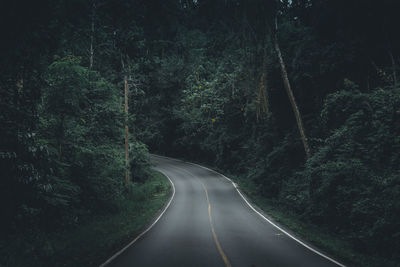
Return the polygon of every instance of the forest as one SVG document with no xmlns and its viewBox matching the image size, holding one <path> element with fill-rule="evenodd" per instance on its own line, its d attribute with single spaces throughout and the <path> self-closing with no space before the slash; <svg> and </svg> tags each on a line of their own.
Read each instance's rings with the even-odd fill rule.
<svg viewBox="0 0 400 267">
<path fill-rule="evenodd" d="M 34 1 L 17 0 L 0 2 L 0 171 L 0 199 L 1 215 L 0 266 L 27 266 L 15 260 L 22 255 L 41 266 L 57 253 L 48 234 L 78 228 L 93 216 L 111 216 L 124 211 L 124 202 L 146 197 L 137 189 L 153 178 L 149 152 L 205 164 L 227 174 L 253 194 L 332 235 L 340 236 L 355 252 L 375 259 L 371 266 L 398 266 L 400 259 L 400 57 L 400 2 L 396 0 L 72 0 L 48 0 Z M 350 265 L 362 266 L 349 258 Z M 11 245 L 15 255 L 5 248 Z M 95 260 L 85 266 L 100 264 Z"/>
</svg>

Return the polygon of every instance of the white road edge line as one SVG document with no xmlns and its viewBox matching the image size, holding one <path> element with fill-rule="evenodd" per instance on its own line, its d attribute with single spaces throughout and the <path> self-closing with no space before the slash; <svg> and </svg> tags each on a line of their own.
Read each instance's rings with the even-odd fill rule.
<svg viewBox="0 0 400 267">
<path fill-rule="evenodd" d="M 159 220 L 164 214 L 169 207 L 175 195 L 175 186 L 170 177 L 166 174 L 159 170 L 163 175 L 167 177 L 172 186 L 173 192 L 171 197 L 168 203 L 164 209 L 154 222 L 145 230 L 136 237 L 136 238 L 123 248 L 112 256 L 106 261 L 98 267 L 104 267 L 111 263 L 112 261 L 120 255 L 138 240 L 150 230 Z"/>
<path fill-rule="evenodd" d="M 254 208 L 244 196 L 240 191 L 237 186 L 231 179 L 220 173 L 216 171 L 198 164 L 184 161 L 181 161 L 182 162 L 197 166 L 215 173 L 223 177 L 232 183 L 232 184 L 238 193 L 250 208 L 265 220 L 273 226 L 297 242 L 311 251 L 339 266 L 343 267 L 347 267 L 335 260 L 311 247 L 305 243 L 295 237 L 281 228 L 273 222 L 267 218 L 261 213 Z M 179 161 L 175 159 L 163 156 L 162 156 L 154 155 L 158 157 L 163 157 L 169 159 L 176 160 L 174 161 Z"/>
</svg>

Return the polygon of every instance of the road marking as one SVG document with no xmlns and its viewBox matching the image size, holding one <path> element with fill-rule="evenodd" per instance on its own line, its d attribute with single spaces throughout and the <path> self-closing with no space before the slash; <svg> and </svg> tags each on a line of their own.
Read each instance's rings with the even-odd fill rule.
<svg viewBox="0 0 400 267">
<path fill-rule="evenodd" d="M 218 250 L 226 266 L 227 267 L 232 267 L 232 266 L 229 261 L 221 246 L 215 231 L 213 224 L 211 212 L 211 205 L 210 203 L 207 189 L 202 181 L 197 177 L 188 171 L 184 169 L 179 167 L 174 166 L 172 167 L 182 171 L 197 179 L 202 186 L 204 190 L 206 195 L 206 199 L 208 204 L 208 213 L 210 225 L 213 236 L 213 238 L 216 244 Z"/>
<path fill-rule="evenodd" d="M 220 244 L 214 228 L 212 220 L 211 210 L 211 206 L 209 201 L 207 189 L 203 183 L 201 183 L 206 194 L 206 196 L 208 204 L 208 212 L 210 224 L 213 236 L 215 242 L 219 252 L 224 262 L 227 267 L 231 267 L 231 265 Z"/>
<path fill-rule="evenodd" d="M 169 207 L 175 195 L 175 186 L 169 176 L 160 170 L 157 171 L 159 171 L 168 178 L 168 179 L 172 186 L 173 192 L 171 197 L 168 203 L 164 209 L 154 222 L 144 231 L 140 234 L 132 241 L 127 245 L 115 254 L 102 264 L 98 267 L 104 267 L 111 263 L 112 261 L 120 255 L 138 240 L 152 228 L 159 220 L 164 214 Z"/>
<path fill-rule="evenodd" d="M 347 267 L 343 264 L 342 264 L 326 255 L 311 247 L 305 243 L 284 230 L 273 222 L 267 218 L 261 213 L 254 208 L 244 196 L 240 191 L 235 183 L 229 178 L 222 174 L 217 172 L 217 171 L 211 169 L 194 163 L 189 162 L 181 161 L 182 162 L 196 166 L 208 170 L 217 174 L 231 182 L 234 187 L 238 193 L 249 207 L 266 221 L 286 235 L 311 251 L 328 260 L 337 265 L 343 267 Z M 155 155 L 155 156 L 160 157 L 162 157 L 170 160 L 174 160 L 179 162 L 179 160 L 167 157 Z"/>
<path fill-rule="evenodd" d="M 253 207 L 240 191 L 234 182 L 229 178 L 224 175 L 217 172 L 213 170 L 194 163 L 192 163 L 186 162 L 188 163 L 197 166 L 202 167 L 200 168 L 206 169 L 215 173 L 225 178 L 232 183 L 234 187 L 239 194 L 249 207 L 260 216 L 269 223 L 294 240 L 305 247 L 313 252 L 339 266 L 344 267 L 346 266 L 344 265 L 324 254 L 311 247 L 305 243 L 295 237 L 283 229 L 267 218 Z"/>
</svg>

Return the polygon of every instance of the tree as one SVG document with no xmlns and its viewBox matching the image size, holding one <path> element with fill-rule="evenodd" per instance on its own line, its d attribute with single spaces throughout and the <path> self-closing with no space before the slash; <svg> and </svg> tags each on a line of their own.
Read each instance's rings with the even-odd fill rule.
<svg viewBox="0 0 400 267">
<path fill-rule="evenodd" d="M 304 148 L 307 159 L 311 157 L 311 152 L 307 137 L 300 112 L 294 96 L 288 76 L 285 63 L 283 58 L 279 44 L 278 37 L 278 13 L 276 13 L 275 18 L 275 26 L 272 39 L 274 44 L 274 47 L 278 57 L 282 76 L 283 82 L 295 116 L 297 125 L 301 138 Z M 280 0 L 277 0 L 279 5 Z"/>
<path fill-rule="evenodd" d="M 68 56 L 52 63 L 49 67 L 46 76 L 48 86 L 43 90 L 43 100 L 39 110 L 42 144 L 48 147 L 51 155 L 56 155 L 55 159 L 52 163 L 54 171 L 50 184 L 54 184 L 54 181 L 63 181 L 60 187 L 54 187 L 64 192 L 66 185 L 76 188 L 77 192 L 73 200 L 74 202 L 90 208 L 102 206 L 108 208 L 115 208 L 122 195 L 122 182 L 120 178 L 123 174 L 122 150 L 120 144 L 122 137 L 122 130 L 117 128 L 122 126 L 122 115 L 119 104 L 118 94 L 115 86 L 104 80 L 99 74 L 80 65 L 80 59 L 72 56 Z M 54 196 L 60 195 L 55 191 Z"/>
</svg>

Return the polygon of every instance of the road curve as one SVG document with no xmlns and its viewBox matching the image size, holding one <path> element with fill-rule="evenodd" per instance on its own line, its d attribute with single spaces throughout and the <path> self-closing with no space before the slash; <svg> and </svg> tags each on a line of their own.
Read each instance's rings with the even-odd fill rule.
<svg viewBox="0 0 400 267">
<path fill-rule="evenodd" d="M 283 266 L 337 266 L 341 264 L 332 259 L 310 248 L 305 247 L 300 240 L 295 240 L 270 223 L 248 205 L 230 181 L 222 176 L 210 170 L 200 166 L 180 161 L 156 156 L 151 156 L 156 169 L 166 175 L 174 185 L 175 193 L 168 207 L 159 219 L 151 228 L 122 251 L 110 259 L 105 265 L 112 267 L 126 267 L 169 266 L 173 267 L 210 266 L 278 267 Z"/>
</svg>

